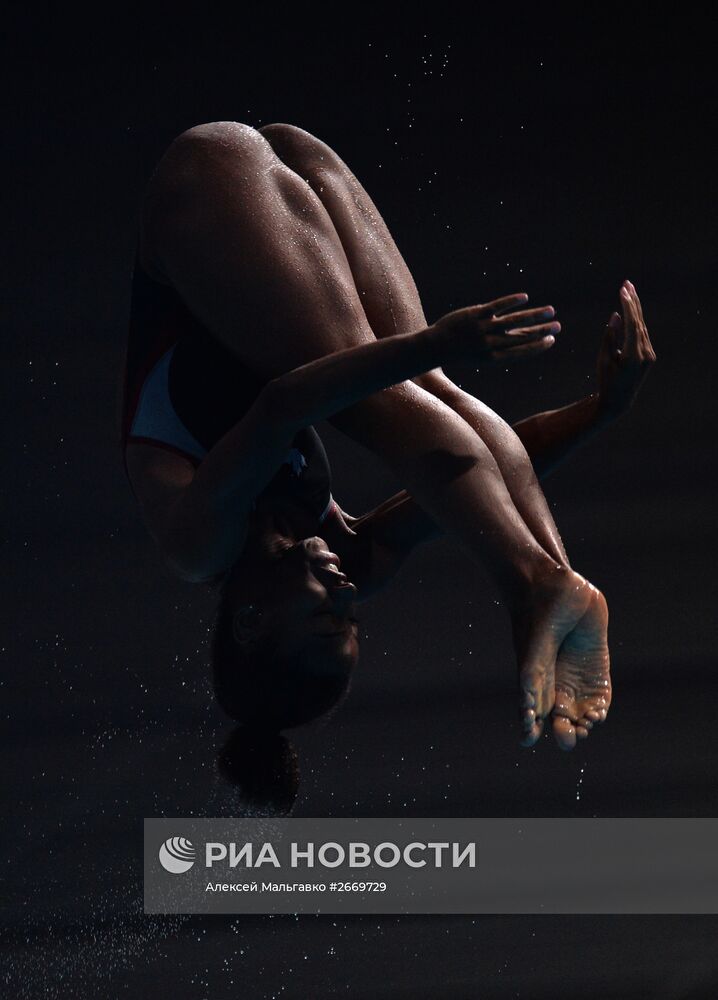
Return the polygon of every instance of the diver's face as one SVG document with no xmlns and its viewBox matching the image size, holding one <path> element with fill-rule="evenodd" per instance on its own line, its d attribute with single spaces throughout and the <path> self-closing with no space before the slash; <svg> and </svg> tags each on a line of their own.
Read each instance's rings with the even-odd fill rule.
<svg viewBox="0 0 718 1000">
<path fill-rule="evenodd" d="M 357 589 L 341 571 L 340 560 L 320 537 L 311 537 L 298 542 L 279 538 L 272 544 L 266 581 L 268 585 L 262 605 L 266 612 L 265 626 L 279 638 L 281 652 L 289 654 L 302 648 L 311 650 L 315 662 L 325 663 L 328 669 L 353 667 L 358 657 L 358 631 L 354 608 Z"/>
</svg>

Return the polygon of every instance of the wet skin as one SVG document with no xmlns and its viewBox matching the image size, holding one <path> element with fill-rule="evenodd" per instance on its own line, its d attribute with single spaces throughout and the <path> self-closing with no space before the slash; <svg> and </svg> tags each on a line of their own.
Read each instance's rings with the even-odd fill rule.
<svg viewBox="0 0 718 1000">
<path fill-rule="evenodd" d="M 534 746 L 543 733 L 546 720 L 550 718 L 553 736 L 560 749 L 572 750 L 578 741 L 586 738 L 595 724 L 605 721 L 611 701 L 611 687 L 607 638 L 608 611 L 605 599 L 599 590 L 568 567 L 557 567 L 556 571 L 531 598 L 531 606 L 514 619 L 514 638 L 520 664 L 519 681 L 521 694 L 520 715 L 522 730 L 521 746 Z"/>
<path fill-rule="evenodd" d="M 561 749 L 572 750 L 578 741 L 585 739 L 596 724 L 605 721 L 611 702 L 610 658 L 607 643 L 608 609 L 603 595 L 585 579 L 566 567 L 536 589 L 522 614 L 513 616 L 513 627 L 519 661 L 521 745 L 531 747 L 539 740 L 549 716 L 554 738 Z M 619 292 L 621 313 L 614 312 L 609 321 L 598 364 L 599 396 L 602 408 L 607 414 L 618 415 L 629 407 L 655 359 L 636 288 L 630 280 L 624 280 Z"/>
<path fill-rule="evenodd" d="M 539 741 L 549 718 L 554 740 L 561 749 L 569 751 L 588 736 L 595 725 L 605 721 L 611 702 L 610 660 L 607 641 L 608 608 L 601 592 L 567 565 L 554 565 L 510 611 L 519 668 L 521 746 L 532 747 Z M 289 650 L 308 644 L 331 670 L 341 663 L 355 663 L 359 653 L 353 607 L 358 590 L 341 571 L 341 561 L 324 540 L 316 536 L 297 541 L 280 533 L 266 537 L 265 543 L 274 560 L 281 560 L 281 575 L 272 582 L 273 605 L 269 624 L 286 635 L 283 647 Z M 635 286 L 626 280 L 620 290 L 621 315 L 613 313 L 598 370 L 604 397 L 634 395 L 654 357 Z M 611 405 L 621 407 L 626 401 L 613 399 Z"/>
<path fill-rule="evenodd" d="M 608 614 L 605 599 L 595 587 L 568 567 L 557 567 L 531 594 L 528 604 L 514 610 L 514 635 L 520 666 L 522 746 L 532 746 L 541 738 L 546 720 L 550 717 L 553 735 L 560 749 L 569 750 L 588 735 L 594 724 L 605 720 L 611 700 L 607 630 Z M 258 574 L 261 578 L 262 631 L 282 636 L 279 649 L 287 654 L 304 649 L 312 650 L 312 660 L 328 672 L 350 671 L 357 662 L 359 650 L 355 605 L 358 598 L 357 588 L 341 570 L 341 559 L 318 535 L 298 540 L 275 529 L 266 532 L 258 542 L 264 556 Z"/>
<path fill-rule="evenodd" d="M 520 672 L 522 720 L 527 746 L 538 739 L 549 712 L 558 745 L 567 750 L 605 716 L 610 698 L 605 603 L 600 593 L 568 566 L 548 507 L 535 479 L 531 455 L 509 428 L 464 398 L 436 366 L 454 355 L 429 349 L 438 331 L 445 349 L 455 333 L 490 335 L 498 311 L 526 304 L 526 293 L 459 311 L 428 327 L 412 279 L 375 207 L 348 169 L 329 148 L 298 128 L 279 124 L 257 131 L 240 123 L 217 122 L 189 130 L 171 146 L 155 174 L 144 218 L 149 270 L 178 289 L 217 338 L 260 375 L 282 384 L 282 420 L 291 414 L 309 423 L 322 417 L 385 461 L 428 516 L 489 570 L 510 606 Z M 289 647 L 325 643 L 332 658 L 355 654 L 345 595 L 332 586 L 330 550 L 317 538 L 314 554 L 305 544 L 313 528 L 302 528 L 285 541 L 271 587 L 263 592 L 268 621 Z M 535 429 L 533 441 L 548 442 L 551 463 L 586 429 L 586 417 L 614 417 L 631 401 L 652 353 L 634 287 L 627 281 L 622 293 L 624 336 L 621 345 L 618 313 L 613 318 L 599 365 L 599 391 L 564 432 L 551 413 Z M 177 510 L 196 517 L 188 550 L 171 555 L 196 580 L 217 572 L 213 559 L 195 560 L 195 550 L 218 551 L 217 535 L 224 532 L 233 546 L 238 539 L 235 512 L 220 526 L 204 516 L 201 484 Z M 234 466 L 221 442 L 206 459 L 204 485 L 212 498 L 233 486 Z M 394 386 L 379 392 L 366 348 L 390 362 Z M 418 350 L 410 371 L 425 372 L 417 382 L 397 360 L 406 344 Z M 237 338 L 237 315 L 251 314 L 257 336 Z M 436 454 L 469 460 L 461 476 L 455 464 L 437 469 Z M 162 537 L 183 538 L 186 531 L 165 532 L 162 491 L 157 502 Z M 252 583 L 252 600 L 261 597 L 261 560 Z M 181 213 L 166 212 L 181 194 Z M 248 448 L 240 432 L 230 442 Z M 540 319 L 553 318 L 553 308 L 547 307 Z M 547 324 L 544 333 L 557 332 L 558 324 Z M 407 334 L 386 350 L 386 341 Z"/>
</svg>

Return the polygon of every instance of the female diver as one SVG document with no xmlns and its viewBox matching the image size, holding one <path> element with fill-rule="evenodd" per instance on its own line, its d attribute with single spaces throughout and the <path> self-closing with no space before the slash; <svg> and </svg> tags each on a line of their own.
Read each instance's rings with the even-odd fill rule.
<svg viewBox="0 0 718 1000">
<path fill-rule="evenodd" d="M 386 584 L 419 541 L 447 532 L 488 569 L 509 610 L 519 673 L 521 744 L 535 745 L 548 719 L 558 746 L 570 750 L 605 718 L 611 701 L 606 602 L 599 591 L 572 569 L 537 479 L 628 408 L 654 357 L 635 287 L 624 281 L 601 343 L 596 392 L 569 406 L 523 420 L 513 428 L 446 377 L 440 365 L 463 359 L 507 364 L 548 350 L 560 328 L 551 306 L 529 309 L 525 292 L 457 310 L 428 325 L 411 275 L 378 211 L 350 169 L 327 145 L 295 125 L 275 124 L 258 129 L 232 121 L 192 127 L 174 140 L 158 164 L 145 192 L 134 272 L 121 439 L 126 470 L 148 528 L 167 563 L 183 578 L 219 587 L 219 606 L 212 653 L 215 691 L 220 704 L 234 719 L 279 730 L 300 724 L 327 712 L 345 695 L 359 651 L 354 605 Z M 360 518 L 347 515 L 332 496 L 328 459 L 313 424 L 323 418 L 385 462 L 407 488 Z"/>
</svg>

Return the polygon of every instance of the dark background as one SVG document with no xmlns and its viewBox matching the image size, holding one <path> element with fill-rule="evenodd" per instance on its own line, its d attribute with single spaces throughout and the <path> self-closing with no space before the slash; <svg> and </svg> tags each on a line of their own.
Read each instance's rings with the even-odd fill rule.
<svg viewBox="0 0 718 1000">
<path fill-rule="evenodd" d="M 76 23 L 58 10 L 7 24 L 4 99 L 4 475 L 2 702 L 5 795 L 1 895 L 9 901 L 3 976 L 12 996 L 147 996 L 157 982 L 178 997 L 528 997 L 537 1000 L 574 988 L 587 997 L 703 997 L 718 986 L 715 917 L 371 917 L 155 918 L 141 914 L 142 817 L 252 813 L 258 806 L 219 776 L 214 754 L 232 729 L 210 702 L 206 656 L 213 600 L 202 588 L 176 582 L 160 567 L 123 475 L 115 418 L 140 194 L 155 161 L 175 134 L 201 121 L 292 122 L 320 136 L 350 165 L 380 208 L 415 276 L 429 321 L 454 308 L 520 290 L 555 307 L 564 329 L 553 351 L 523 368 L 449 372 L 510 420 L 570 402 L 590 391 L 601 334 L 625 277 L 636 284 L 658 361 L 634 409 L 550 478 L 544 485 L 574 566 L 607 593 L 615 700 L 606 724 L 572 754 L 560 753 L 547 736 L 533 751 L 517 746 L 514 666 L 506 616 L 485 576 L 454 544 L 436 541 L 417 554 L 390 592 L 363 606 L 363 657 L 348 700 L 329 720 L 290 735 L 301 774 L 295 816 L 715 816 L 718 796 L 715 732 L 715 535 L 712 502 L 715 321 L 715 39 L 709 26 L 688 15 L 643 21 L 635 11 L 562 20 L 503 5 L 499 14 L 477 8 L 475 21 L 413 15 L 391 25 L 342 11 L 256 14 L 198 7 L 189 18 L 102 14 Z M 398 487 L 372 457 L 327 430 L 338 500 L 355 514 Z M 581 894 L 581 871 L 566 872 Z"/>
</svg>

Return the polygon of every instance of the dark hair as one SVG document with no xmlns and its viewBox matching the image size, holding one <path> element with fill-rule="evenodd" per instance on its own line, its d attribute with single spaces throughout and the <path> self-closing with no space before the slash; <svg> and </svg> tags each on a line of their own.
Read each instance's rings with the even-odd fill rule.
<svg viewBox="0 0 718 1000">
<path fill-rule="evenodd" d="M 234 816 L 284 816 L 290 814 L 297 798 L 300 782 L 299 758 L 296 749 L 286 736 L 239 725 L 230 734 L 218 751 L 216 759 L 218 772 L 223 780 L 223 814 Z"/>
<path fill-rule="evenodd" d="M 233 610 L 228 586 L 221 586 L 211 650 L 211 660 L 214 692 L 220 706 L 231 718 L 260 730 L 275 731 L 298 726 L 317 718 L 338 705 L 349 691 L 350 677 L 343 673 L 327 673 L 313 667 L 311 655 L 303 650 L 291 656 L 278 656 L 275 637 L 269 636 L 245 649 L 235 641 L 233 626 Z"/>
</svg>

